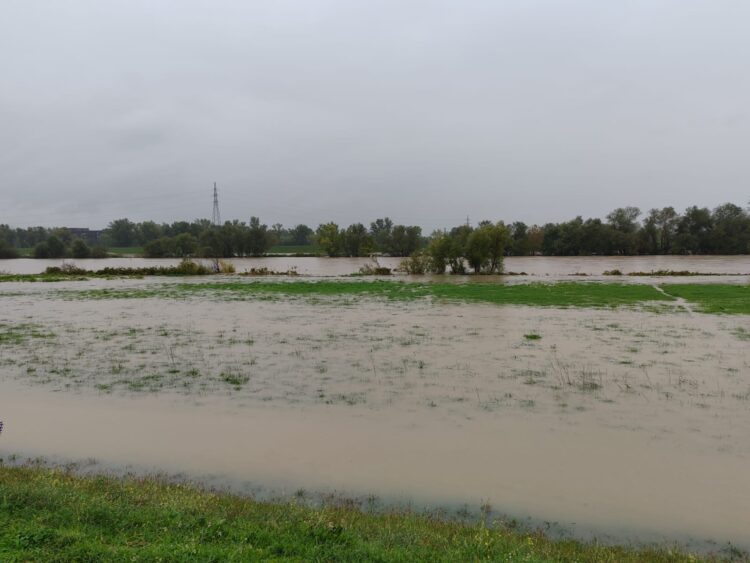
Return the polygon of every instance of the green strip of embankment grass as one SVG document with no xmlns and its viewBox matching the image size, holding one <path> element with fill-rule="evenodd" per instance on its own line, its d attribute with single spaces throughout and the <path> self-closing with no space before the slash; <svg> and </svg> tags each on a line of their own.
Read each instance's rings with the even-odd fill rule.
<svg viewBox="0 0 750 563">
<path fill-rule="evenodd" d="M 295 297 L 372 297 L 399 300 L 414 300 L 428 297 L 448 301 L 559 307 L 609 307 L 671 301 L 675 299 L 665 295 L 650 285 L 603 283 L 566 282 L 549 284 L 539 283 L 510 285 L 482 283 L 457 284 L 437 283 L 420 283 L 389 281 L 296 281 L 284 282 L 262 281 L 212 282 L 126 289 L 101 289 L 64 292 L 64 296 L 95 299 L 166 297 L 176 298 L 194 295 L 208 295 L 224 299 L 235 300 L 280 296 Z"/>
<path fill-rule="evenodd" d="M 684 299 L 689 303 L 696 306 L 697 310 L 707 313 L 750 314 L 750 285 L 714 284 L 665 284 L 660 286 L 664 291 L 670 295 Z"/>
<path fill-rule="evenodd" d="M 638 550 L 624 547 L 607 547 L 568 540 L 553 541 L 537 533 L 525 533 L 502 526 L 467 525 L 409 513 L 370 514 L 351 507 L 310 508 L 296 503 L 260 503 L 247 498 L 207 492 L 186 486 L 145 479 L 117 479 L 103 476 L 82 478 L 57 470 L 0 467 L 0 560 L 7 561 L 404 561 L 522 561 L 531 562 L 572 561 L 583 562 L 698 561 L 697 557 L 669 549 Z"/>
</svg>

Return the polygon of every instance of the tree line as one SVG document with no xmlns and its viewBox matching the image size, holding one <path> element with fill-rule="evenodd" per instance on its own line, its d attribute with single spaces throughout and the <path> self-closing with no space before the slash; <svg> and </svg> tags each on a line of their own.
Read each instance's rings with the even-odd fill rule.
<svg viewBox="0 0 750 563">
<path fill-rule="evenodd" d="M 679 214 L 672 206 L 651 210 L 645 215 L 636 207 L 616 208 L 603 219 L 577 217 L 568 221 L 531 226 L 519 221 L 510 223 L 482 221 L 476 226 L 465 224 L 424 235 L 419 226 L 396 225 L 388 217 L 376 219 L 367 226 L 358 222 L 345 227 L 332 222 L 321 224 L 315 229 L 303 224 L 287 228 L 278 223 L 268 226 L 253 216 L 248 222 L 233 220 L 216 227 L 206 219 L 159 224 L 153 221 L 133 222 L 125 218 L 112 221 L 102 233 L 100 245 L 90 245 L 63 228 L 50 229 L 39 227 L 23 229 L 0 225 L 0 257 L 15 257 L 19 248 L 33 248 L 33 256 L 50 258 L 106 256 L 106 247 L 141 247 L 147 257 L 224 257 L 265 255 L 274 246 L 296 247 L 289 250 L 325 254 L 329 256 L 367 256 L 373 254 L 396 256 L 414 256 L 413 266 L 419 270 L 419 264 L 432 271 L 459 270 L 466 264 L 476 271 L 497 270 L 503 256 L 647 255 L 654 254 L 750 254 L 750 213 L 738 205 L 727 203 L 712 210 L 693 206 Z"/>
<path fill-rule="evenodd" d="M 0 224 L 0 258 L 16 258 L 20 257 L 19 248 L 32 248 L 32 255 L 36 258 L 103 258 L 107 256 L 107 250 L 104 244 L 95 244 L 91 245 L 79 237 L 74 236 L 67 228 L 53 228 L 35 227 L 24 229 L 11 229 L 8 225 Z"/>
</svg>

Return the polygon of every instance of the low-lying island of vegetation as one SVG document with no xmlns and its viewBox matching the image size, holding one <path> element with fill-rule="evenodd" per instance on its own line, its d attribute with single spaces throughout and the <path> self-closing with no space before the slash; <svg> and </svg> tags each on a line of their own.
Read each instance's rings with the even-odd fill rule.
<svg viewBox="0 0 750 563">
<path fill-rule="evenodd" d="M 66 471 L 40 468 L 0 466 L 0 558 L 4 561 L 292 561 L 470 561 L 589 562 L 691 562 L 703 560 L 695 555 L 669 548 L 640 548 L 550 539 L 541 532 L 519 530 L 511 523 L 482 521 L 472 524 L 450 521 L 434 515 L 398 511 L 382 512 L 366 511 L 351 503 L 314 508 L 295 501 L 269 503 L 150 478 L 81 477 Z M 707 561 L 720 559 L 719 555 L 705 557 Z"/>
</svg>

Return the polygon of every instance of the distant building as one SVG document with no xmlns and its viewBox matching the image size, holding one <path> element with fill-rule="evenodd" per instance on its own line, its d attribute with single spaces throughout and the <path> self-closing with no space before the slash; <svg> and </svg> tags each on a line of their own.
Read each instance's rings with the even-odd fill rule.
<svg viewBox="0 0 750 563">
<path fill-rule="evenodd" d="M 67 229 L 73 237 L 76 237 L 81 239 L 89 245 L 96 245 L 102 243 L 102 230 L 92 230 L 88 228 L 67 228 Z"/>
</svg>

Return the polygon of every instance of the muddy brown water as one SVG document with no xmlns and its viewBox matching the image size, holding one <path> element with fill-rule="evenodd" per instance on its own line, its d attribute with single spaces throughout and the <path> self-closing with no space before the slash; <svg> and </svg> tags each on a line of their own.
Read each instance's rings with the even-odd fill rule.
<svg viewBox="0 0 750 563">
<path fill-rule="evenodd" d="M 59 299 L 57 284 L 11 284 L 14 290 L 0 299 L 0 328 L 14 327 L 17 341 L 0 345 L 0 417 L 6 424 L 0 443 L 0 455 L 18 454 L 76 460 L 95 457 L 103 466 L 126 466 L 180 473 L 243 490 L 243 484 L 287 492 L 324 490 L 434 506 L 488 503 L 502 514 L 558 523 L 576 535 L 603 534 L 613 538 L 727 543 L 750 549 L 750 317 L 622 310 L 542 309 L 523 307 L 338 300 L 225 301 L 194 296 L 187 300 L 145 299 L 92 301 Z M 151 283 L 96 280 L 96 284 Z"/>
<path fill-rule="evenodd" d="M 624 273 L 668 270 L 726 274 L 750 274 L 750 256 L 637 256 L 633 257 L 509 257 L 505 259 L 505 270 L 511 272 L 524 272 L 534 276 L 548 276 L 557 277 L 583 274 L 597 276 L 606 271 L 619 270 Z M 360 267 L 371 262 L 370 258 L 278 257 L 230 259 L 239 273 L 257 267 L 277 271 L 286 271 L 294 269 L 300 274 L 315 276 L 327 276 L 346 275 L 358 272 Z M 85 269 L 97 270 L 106 267 L 131 267 L 170 266 L 180 262 L 174 259 L 111 258 L 111 259 L 65 260 Z M 19 274 L 31 274 L 40 273 L 50 266 L 59 266 L 65 261 L 57 260 L 16 259 L 12 260 L 0 260 L 0 272 Z M 398 267 L 402 258 L 379 258 L 380 265 L 392 268 Z"/>
</svg>

